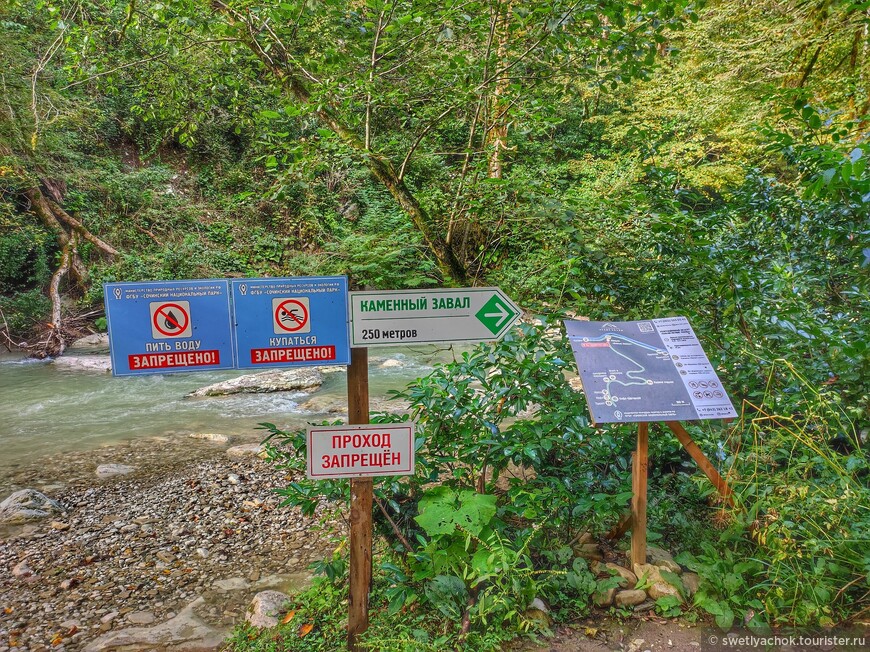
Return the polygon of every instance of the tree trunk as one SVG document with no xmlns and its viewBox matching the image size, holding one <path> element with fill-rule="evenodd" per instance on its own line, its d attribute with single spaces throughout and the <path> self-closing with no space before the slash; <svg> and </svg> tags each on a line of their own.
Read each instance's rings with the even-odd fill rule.
<svg viewBox="0 0 870 652">
<path fill-rule="evenodd" d="M 488 162 L 488 176 L 492 179 L 503 179 L 503 153 L 507 148 L 507 139 L 509 122 L 508 117 L 508 104 L 505 100 L 509 83 L 507 72 L 504 75 L 495 80 L 495 86 L 492 94 L 490 111 L 491 123 L 486 135 L 486 143 L 491 149 Z M 512 8 L 512 2 L 508 2 L 497 19 L 496 31 L 497 35 L 496 62 L 496 70 L 502 70 L 507 57 L 507 48 L 509 37 L 508 29 Z"/>
<path fill-rule="evenodd" d="M 114 257 L 119 252 L 101 239 L 94 235 L 78 220 L 69 215 L 56 201 L 48 198 L 36 183 L 22 190 L 23 195 L 29 202 L 31 211 L 50 232 L 54 233 L 61 252 L 61 260 L 50 281 L 47 291 L 52 306 L 49 327 L 48 337 L 37 345 L 28 347 L 38 357 L 61 355 L 66 347 L 61 290 L 63 280 L 68 276 L 80 287 L 84 288 L 87 278 L 86 268 L 77 250 L 79 239 L 86 240 L 107 256 Z M 41 179 L 50 194 L 55 195 L 55 199 L 59 200 L 60 185 Z M 13 155 L 8 147 L 0 145 L 0 155 L 9 156 Z M 33 178 L 22 170 L 18 170 L 18 175 L 23 179 Z M 9 339 L 8 326 L 4 324 L 7 339 Z"/>
<path fill-rule="evenodd" d="M 387 157 L 366 149 L 366 144 L 347 126 L 340 121 L 333 108 L 326 104 L 312 102 L 310 92 L 298 73 L 288 64 L 279 65 L 260 45 L 253 35 L 257 31 L 254 26 L 238 15 L 225 5 L 217 4 L 231 22 L 244 24 L 242 41 L 295 100 L 312 108 L 315 115 L 347 145 L 362 157 L 373 176 L 387 189 L 421 234 L 428 247 L 437 260 L 440 269 L 446 280 L 460 285 L 467 280 L 467 272 L 450 245 L 433 230 L 431 218 L 399 176 Z M 276 42 L 277 48 L 269 51 L 273 54 L 284 46 Z"/>
</svg>

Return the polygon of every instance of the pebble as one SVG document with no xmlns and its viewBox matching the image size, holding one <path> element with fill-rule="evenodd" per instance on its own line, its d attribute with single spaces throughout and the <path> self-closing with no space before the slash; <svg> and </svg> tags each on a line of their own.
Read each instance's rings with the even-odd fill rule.
<svg viewBox="0 0 870 652">
<path fill-rule="evenodd" d="M 27 563 L 26 561 L 22 561 L 12 567 L 12 576 L 18 578 L 25 578 L 33 575 L 33 571 Z"/>
</svg>

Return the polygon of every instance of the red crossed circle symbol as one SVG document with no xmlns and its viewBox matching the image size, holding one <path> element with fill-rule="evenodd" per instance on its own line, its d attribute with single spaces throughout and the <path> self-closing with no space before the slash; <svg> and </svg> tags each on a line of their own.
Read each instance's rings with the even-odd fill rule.
<svg viewBox="0 0 870 652">
<path fill-rule="evenodd" d="M 295 299 L 287 299 L 279 304 L 276 309 L 274 317 L 277 325 L 283 330 L 290 332 L 296 332 L 305 327 L 308 322 L 309 316 L 308 310 L 303 303 Z M 301 318 L 297 314 L 300 310 L 302 314 Z"/>
<path fill-rule="evenodd" d="M 185 310 L 179 304 L 173 303 L 166 303 L 156 309 L 152 318 L 154 326 L 159 333 L 169 337 L 174 337 L 179 335 L 187 329 L 189 322 L 189 316 Z M 172 308 L 180 312 L 180 317 L 170 312 Z M 164 320 L 161 322 L 160 317 Z M 170 326 L 174 328 L 170 330 Z M 170 325 L 166 326 L 167 322 Z"/>
</svg>

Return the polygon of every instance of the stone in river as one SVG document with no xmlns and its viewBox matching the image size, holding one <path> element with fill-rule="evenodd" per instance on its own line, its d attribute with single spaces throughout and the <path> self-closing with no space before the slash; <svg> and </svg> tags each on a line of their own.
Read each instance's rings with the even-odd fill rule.
<svg viewBox="0 0 870 652">
<path fill-rule="evenodd" d="M 75 350 L 102 349 L 108 348 L 109 344 L 108 333 L 99 333 L 97 334 L 92 334 L 75 340 L 67 349 L 68 351 Z"/>
<path fill-rule="evenodd" d="M 228 442 L 228 437 L 225 435 L 217 433 L 193 433 L 188 436 L 194 439 L 200 439 L 210 441 L 217 443 L 224 443 Z"/>
<path fill-rule="evenodd" d="M 103 465 L 99 465 L 96 470 L 96 475 L 101 478 L 106 478 L 118 475 L 126 475 L 134 471 L 136 468 L 122 464 L 105 464 Z"/>
<path fill-rule="evenodd" d="M 0 523 L 14 524 L 43 518 L 65 512 L 64 508 L 57 502 L 37 491 L 32 489 L 25 489 L 13 493 L 0 504 Z"/>
<path fill-rule="evenodd" d="M 286 391 L 314 391 L 323 384 L 323 376 L 318 370 L 310 368 L 297 368 L 286 370 L 273 370 L 241 376 L 233 379 L 204 387 L 187 394 L 187 397 L 200 397 L 223 396 L 241 393 L 264 393 Z"/>
<path fill-rule="evenodd" d="M 111 371 L 111 360 L 109 356 L 105 355 L 83 355 L 79 356 L 60 356 L 53 361 L 55 365 L 61 367 L 79 370 L 100 372 L 105 373 Z"/>
</svg>

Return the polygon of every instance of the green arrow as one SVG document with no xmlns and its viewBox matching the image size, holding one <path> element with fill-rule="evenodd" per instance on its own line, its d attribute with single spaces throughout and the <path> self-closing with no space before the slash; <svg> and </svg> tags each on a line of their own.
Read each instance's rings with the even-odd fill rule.
<svg viewBox="0 0 870 652">
<path fill-rule="evenodd" d="M 475 315 L 478 320 L 496 337 L 506 324 L 510 324 L 519 313 L 513 309 L 510 305 L 501 300 L 498 295 L 493 295 Z"/>
</svg>

